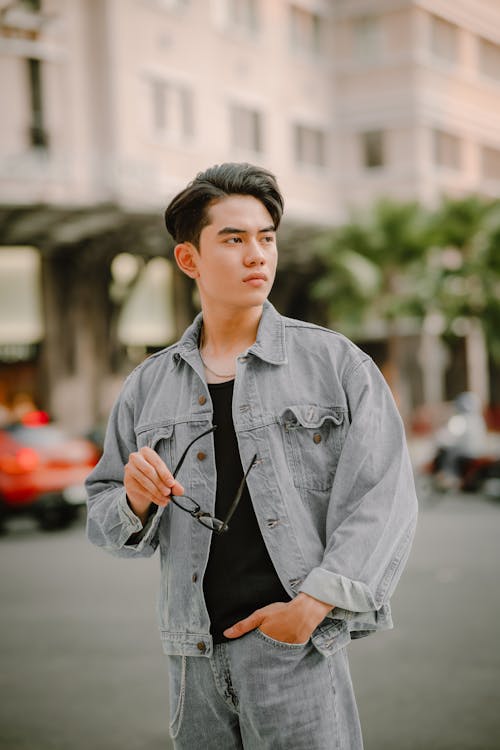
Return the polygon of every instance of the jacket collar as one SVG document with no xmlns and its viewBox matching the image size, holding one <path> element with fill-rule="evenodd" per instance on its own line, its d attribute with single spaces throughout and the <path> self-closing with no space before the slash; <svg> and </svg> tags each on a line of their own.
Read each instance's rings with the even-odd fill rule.
<svg viewBox="0 0 500 750">
<path fill-rule="evenodd" d="M 256 341 L 247 351 L 268 363 L 278 365 L 287 363 L 285 341 L 285 323 L 283 318 L 267 299 L 263 306 L 262 316 L 259 324 Z M 181 356 L 186 357 L 197 349 L 203 320 L 202 313 L 199 313 L 178 342 L 177 351 Z"/>
</svg>

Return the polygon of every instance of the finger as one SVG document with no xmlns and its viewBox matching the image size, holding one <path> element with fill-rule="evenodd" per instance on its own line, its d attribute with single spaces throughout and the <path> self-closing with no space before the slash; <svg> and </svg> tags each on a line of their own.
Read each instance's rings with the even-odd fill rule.
<svg viewBox="0 0 500 750">
<path fill-rule="evenodd" d="M 153 466 L 162 482 L 169 488 L 173 487 L 177 483 L 171 472 L 157 453 L 149 447 L 145 446 L 139 452 L 140 455 L 144 457 L 147 462 Z"/>
<path fill-rule="evenodd" d="M 163 500 L 168 499 L 171 493 L 171 489 L 165 486 L 158 477 L 155 470 L 143 457 L 138 454 L 131 454 L 129 462 L 125 468 L 125 483 L 133 479 L 142 490 L 157 496 Z"/>
<path fill-rule="evenodd" d="M 170 498 L 161 492 L 154 483 L 150 481 L 147 477 L 135 468 L 127 465 L 125 472 L 124 485 L 128 495 L 141 500 L 148 500 L 157 504 L 164 505 L 168 503 Z"/>
<path fill-rule="evenodd" d="M 157 487 L 158 491 L 165 496 L 169 496 L 171 493 L 171 481 L 167 484 L 158 473 L 159 465 L 163 465 L 167 473 L 171 476 L 170 473 L 159 457 L 153 453 L 157 460 L 153 463 L 150 459 L 150 454 L 144 454 L 142 450 L 131 455 L 130 462 L 135 468 Z M 160 464 L 157 463 L 158 460 Z"/>
<path fill-rule="evenodd" d="M 146 446 L 139 451 L 139 455 L 145 459 L 147 463 L 154 467 L 155 472 L 163 486 L 166 486 L 171 492 L 171 494 L 178 495 L 184 494 L 184 488 L 173 476 L 169 469 L 156 452 Z"/>
<path fill-rule="evenodd" d="M 263 620 L 263 617 L 259 610 L 257 610 L 245 619 L 239 621 L 222 633 L 229 638 L 237 638 L 257 628 Z"/>
</svg>

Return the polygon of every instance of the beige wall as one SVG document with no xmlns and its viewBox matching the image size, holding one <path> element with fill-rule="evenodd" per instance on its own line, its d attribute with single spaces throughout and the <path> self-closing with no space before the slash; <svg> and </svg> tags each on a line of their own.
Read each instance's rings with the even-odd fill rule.
<svg viewBox="0 0 500 750">
<path fill-rule="evenodd" d="M 487 25 L 493 25 L 488 38 L 496 37 L 500 46 L 500 4 L 462 1 L 455 3 L 366 2 L 339 3 L 339 15 L 336 26 L 337 44 L 337 108 L 342 159 L 340 163 L 342 194 L 350 204 L 364 203 L 381 194 L 403 197 L 416 197 L 433 203 L 444 191 L 454 195 L 475 191 L 496 195 L 500 194 L 500 183 L 485 181 L 480 169 L 480 149 L 484 144 L 500 150 L 500 70 L 498 80 L 487 79 L 479 68 L 479 32 L 486 39 Z M 451 62 L 443 59 L 432 48 L 432 25 L 436 13 L 442 14 L 443 20 L 467 25 L 457 30 L 457 59 Z M 359 138 L 363 130 L 384 130 L 387 163 L 381 168 L 367 169 L 362 166 Z M 459 137 L 462 143 L 460 169 L 448 169 L 436 164 L 433 132 L 437 129 Z M 361 14 L 371 11 L 374 21 L 375 47 L 365 61 L 359 51 L 359 28 L 370 19 Z"/>
<path fill-rule="evenodd" d="M 106 200 L 157 210 L 201 168 L 223 160 L 248 160 L 268 166 L 277 173 L 292 217 L 329 223 L 341 220 L 350 205 L 369 201 L 381 193 L 402 197 L 418 197 L 432 201 L 442 190 L 499 193 L 500 184 L 482 179 L 479 156 L 481 144 L 500 149 L 500 80 L 487 79 L 478 69 L 478 35 L 500 43 L 500 4 L 493 0 L 413 0 L 338 0 L 334 2 L 302 0 L 303 7 L 324 12 L 322 56 L 290 51 L 287 0 L 262 1 L 258 34 L 228 28 L 224 11 L 226 0 L 191 0 L 183 10 L 168 9 L 168 0 L 45 0 L 42 11 L 51 17 L 35 42 L 0 37 L 0 83 L 7 99 L 0 127 L 0 202 L 96 203 Z M 193 135 L 154 132 L 151 79 L 158 78 L 193 91 Z M 32 55 L 42 58 L 46 125 L 51 145 L 47 154 L 28 149 L 26 135 L 29 113 L 25 58 Z M 263 151 L 235 149 L 231 142 L 230 105 L 236 103 L 262 112 Z M 326 167 L 300 166 L 295 161 L 292 125 L 296 122 L 325 131 Z M 431 48 L 432 17 L 437 14 L 460 26 L 458 59 L 454 65 L 437 58 Z M 435 164 L 432 133 L 436 127 L 463 139 L 463 161 L 459 170 L 446 171 Z M 366 169 L 361 161 L 359 133 L 373 129 L 385 130 L 386 162 L 383 168 Z M 364 50 L 358 25 L 374 18 L 373 57 Z"/>
<path fill-rule="evenodd" d="M 117 119 L 121 123 L 115 144 L 122 200 L 145 200 L 139 174 L 146 174 L 156 193 L 153 200 L 171 193 L 203 167 L 223 160 L 249 160 L 268 166 L 277 172 L 287 194 L 289 203 L 298 214 L 318 219 L 329 213 L 334 183 L 331 171 L 297 168 L 293 161 L 292 122 L 296 120 L 330 130 L 333 116 L 333 78 L 329 59 L 315 61 L 293 58 L 289 53 L 286 30 L 286 2 L 262 3 L 261 32 L 255 37 L 218 27 L 215 3 L 194 4 L 181 14 L 166 14 L 153 3 L 128 1 L 110 4 L 116 39 L 113 49 L 114 93 Z M 192 137 L 157 136 L 152 125 L 150 77 L 160 77 L 170 82 L 188 87 L 193 93 L 194 131 Z M 262 152 L 236 149 L 231 145 L 229 107 L 236 103 L 262 112 L 264 132 Z M 333 141 L 330 137 L 328 149 L 333 164 Z M 138 27 L 142 30 L 139 38 L 136 32 Z"/>
</svg>

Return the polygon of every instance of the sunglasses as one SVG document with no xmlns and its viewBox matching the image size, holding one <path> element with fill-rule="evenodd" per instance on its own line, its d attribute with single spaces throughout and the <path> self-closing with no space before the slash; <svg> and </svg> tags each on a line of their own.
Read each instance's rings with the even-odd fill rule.
<svg viewBox="0 0 500 750">
<path fill-rule="evenodd" d="M 237 508 L 242 496 L 248 475 L 251 470 L 257 463 L 257 454 L 255 454 L 248 468 L 244 474 L 233 501 L 224 520 L 219 519 L 208 512 L 203 510 L 199 504 L 192 498 L 186 495 L 178 496 L 171 495 L 170 499 L 172 503 L 182 510 L 188 513 L 196 520 L 205 527 L 214 533 L 219 534 L 225 533 L 229 527 L 229 522 Z M 199 439 L 213 432 L 218 427 L 215 425 L 199 435 L 191 441 L 185 449 L 180 458 L 172 473 L 175 479 L 190 449 Z"/>
</svg>

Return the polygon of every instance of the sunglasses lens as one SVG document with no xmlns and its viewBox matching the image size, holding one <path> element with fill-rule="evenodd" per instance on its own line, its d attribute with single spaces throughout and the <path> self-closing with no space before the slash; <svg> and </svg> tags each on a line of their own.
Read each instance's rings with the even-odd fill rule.
<svg viewBox="0 0 500 750">
<path fill-rule="evenodd" d="M 183 495 L 181 496 L 171 496 L 171 500 L 179 507 L 188 512 L 191 513 L 199 511 L 199 505 L 193 499 L 188 496 Z"/>
</svg>

